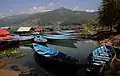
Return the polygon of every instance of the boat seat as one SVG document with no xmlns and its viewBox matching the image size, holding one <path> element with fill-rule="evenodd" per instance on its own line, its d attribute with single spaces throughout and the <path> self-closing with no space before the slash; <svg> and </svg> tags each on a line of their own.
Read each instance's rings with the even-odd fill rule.
<svg viewBox="0 0 120 76">
<path fill-rule="evenodd" d="M 91 60 L 94 62 L 101 63 L 106 62 L 101 58 L 95 58 Z"/>
<path fill-rule="evenodd" d="M 99 56 L 109 57 L 109 54 L 105 52 L 104 53 L 100 53 Z"/>
<path fill-rule="evenodd" d="M 91 61 L 98 62 L 102 62 L 100 61 L 109 62 L 111 58 L 107 57 L 99 56 L 91 58 L 94 59 Z"/>
<path fill-rule="evenodd" d="M 94 61 L 93 65 L 101 65 L 101 63 L 95 63 Z"/>
<path fill-rule="evenodd" d="M 102 64 L 107 62 L 103 61 L 94 60 L 93 63 L 102 63 Z"/>
</svg>

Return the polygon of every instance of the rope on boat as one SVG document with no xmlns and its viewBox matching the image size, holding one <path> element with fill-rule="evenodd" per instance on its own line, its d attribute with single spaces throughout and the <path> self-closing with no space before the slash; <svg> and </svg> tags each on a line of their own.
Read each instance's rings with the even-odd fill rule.
<svg viewBox="0 0 120 76">
<path fill-rule="evenodd" d="M 115 61 L 116 59 L 119 63 L 120 61 L 120 59 L 116 58 Z"/>
<path fill-rule="evenodd" d="M 105 65 L 102 65 L 104 66 L 100 68 L 99 72 L 100 74 L 103 70 Z"/>
<path fill-rule="evenodd" d="M 115 55 L 114 60 L 115 60 L 119 62 L 120 62 L 120 58 L 119 60 Z M 114 46 L 112 47 L 120 49 L 119 47 Z M 115 54 L 116 56 L 116 53 Z"/>
</svg>

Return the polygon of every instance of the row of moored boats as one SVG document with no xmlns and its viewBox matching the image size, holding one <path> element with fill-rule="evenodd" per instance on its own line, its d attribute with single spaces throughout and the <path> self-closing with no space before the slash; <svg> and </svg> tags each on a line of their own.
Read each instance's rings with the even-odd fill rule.
<svg viewBox="0 0 120 76">
<path fill-rule="evenodd" d="M 57 50 L 50 48 L 46 46 L 43 46 L 42 43 L 45 43 L 50 40 L 56 40 L 71 39 L 77 39 L 77 37 L 68 35 L 49 35 L 43 36 L 39 35 L 35 36 L 27 36 L 13 35 L 15 36 L 10 36 L 10 39 L 4 40 L 5 39 L 1 40 L 0 41 L 0 50 L 1 50 L 8 47 L 9 45 L 14 44 L 18 44 L 19 42 L 31 40 L 35 42 L 33 44 L 32 42 L 33 49 L 35 52 L 44 58 L 48 59 L 46 60 L 59 61 L 60 63 L 62 62 L 78 65 L 82 64 L 81 63 L 79 59 L 78 60 L 71 56 L 66 55 L 68 54 L 63 53 L 59 50 Z M 110 63 L 111 63 L 114 58 L 116 54 L 115 55 L 115 50 L 111 47 L 113 46 L 102 45 L 101 46 L 93 50 L 91 50 L 91 52 L 88 56 L 86 60 L 86 65 L 90 65 L 86 68 L 88 70 L 86 71 L 91 71 L 93 69 L 92 66 L 99 66 L 104 65 Z"/>
</svg>

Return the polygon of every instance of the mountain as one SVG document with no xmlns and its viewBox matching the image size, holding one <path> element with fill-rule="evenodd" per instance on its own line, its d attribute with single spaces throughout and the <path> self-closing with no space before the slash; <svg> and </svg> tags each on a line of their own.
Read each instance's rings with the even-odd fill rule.
<svg viewBox="0 0 120 76">
<path fill-rule="evenodd" d="M 75 11 L 68 9 L 67 9 L 63 7 L 50 11 L 46 12 L 42 12 L 33 14 L 24 14 L 11 16 L 0 19 L 0 24 L 8 24 L 12 26 L 15 25 L 15 26 L 19 25 L 23 23 L 29 26 L 31 24 L 35 24 L 44 23 L 48 25 L 53 24 L 59 21 L 61 23 L 70 23 L 68 22 L 75 23 L 82 23 L 80 24 L 88 22 L 90 20 L 96 19 L 97 18 L 97 14 L 96 12 L 90 13 L 92 12 L 79 11 Z"/>
</svg>

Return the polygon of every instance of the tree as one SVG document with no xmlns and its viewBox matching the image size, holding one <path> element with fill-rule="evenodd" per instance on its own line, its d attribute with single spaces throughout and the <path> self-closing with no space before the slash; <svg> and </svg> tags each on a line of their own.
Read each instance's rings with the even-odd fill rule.
<svg viewBox="0 0 120 76">
<path fill-rule="evenodd" d="M 112 26 L 115 25 L 116 25 L 120 26 L 120 0 L 103 0 L 101 5 L 99 9 L 99 18 L 98 16 L 100 25 L 102 25 L 110 28 L 110 32 L 112 30 Z"/>
<path fill-rule="evenodd" d="M 115 24 L 115 20 L 114 19 L 115 15 L 114 10 L 114 5 L 113 0 L 103 0 L 101 5 L 99 9 L 99 21 L 100 25 L 102 25 L 110 28 L 111 31 L 112 29 L 112 25 Z"/>
</svg>

